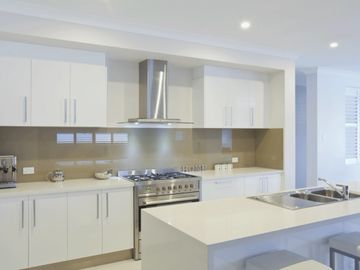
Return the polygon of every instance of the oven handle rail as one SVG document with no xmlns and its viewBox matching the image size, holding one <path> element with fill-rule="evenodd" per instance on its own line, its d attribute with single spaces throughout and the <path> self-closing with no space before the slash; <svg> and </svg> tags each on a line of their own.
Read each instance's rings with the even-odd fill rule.
<svg viewBox="0 0 360 270">
<path fill-rule="evenodd" d="M 161 199 L 159 200 L 160 199 L 155 200 L 147 198 L 141 199 L 139 205 L 142 206 L 146 205 L 146 206 L 163 204 L 180 202 L 187 201 L 199 200 L 199 196 L 198 195 L 194 195 L 192 196 L 188 196 L 180 198 Z"/>
</svg>

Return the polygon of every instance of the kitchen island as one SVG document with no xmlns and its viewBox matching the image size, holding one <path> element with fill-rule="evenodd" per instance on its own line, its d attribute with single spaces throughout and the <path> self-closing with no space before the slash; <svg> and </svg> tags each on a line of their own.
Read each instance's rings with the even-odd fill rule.
<svg viewBox="0 0 360 270">
<path fill-rule="evenodd" d="M 328 248 L 327 243 L 328 237 L 339 233 L 351 231 L 360 231 L 360 199 L 333 203 L 297 210 L 289 210 L 247 198 L 233 198 L 229 199 L 209 201 L 190 204 L 183 204 L 143 210 L 142 251 L 142 270 L 203 270 L 207 269 L 216 270 L 243 270 L 246 258 L 268 251 L 286 249 L 327 264 L 328 260 Z M 345 269 L 351 269 L 351 261 L 339 261 L 342 265 L 347 265 Z"/>
</svg>

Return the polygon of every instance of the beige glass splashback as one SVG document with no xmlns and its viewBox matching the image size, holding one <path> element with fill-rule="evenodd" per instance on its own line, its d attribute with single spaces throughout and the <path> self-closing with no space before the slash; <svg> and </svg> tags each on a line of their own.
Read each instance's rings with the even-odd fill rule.
<svg viewBox="0 0 360 270">
<path fill-rule="evenodd" d="M 234 164 L 234 167 L 260 166 L 278 169 L 283 167 L 283 134 L 282 129 L 259 130 L 183 129 L 152 129 L 146 128 L 124 129 L 66 128 L 0 127 L 0 154 L 15 154 L 18 158 L 18 182 L 44 181 L 49 172 L 55 169 L 62 169 L 65 173 L 65 179 L 92 177 L 95 171 L 111 169 L 115 172 L 122 170 L 148 168 L 162 168 L 166 167 L 179 168 L 184 165 L 189 166 L 196 164 L 204 164 L 211 170 L 215 163 L 230 162 L 232 157 L 239 157 L 239 163 Z M 22 167 L 35 166 L 35 175 L 22 175 Z"/>
</svg>

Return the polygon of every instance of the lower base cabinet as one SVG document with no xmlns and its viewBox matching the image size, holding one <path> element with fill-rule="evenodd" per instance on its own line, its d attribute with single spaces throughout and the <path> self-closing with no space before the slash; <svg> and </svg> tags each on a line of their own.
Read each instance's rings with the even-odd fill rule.
<svg viewBox="0 0 360 270">
<path fill-rule="evenodd" d="M 232 197 L 243 196 L 243 182 L 241 178 L 224 178 L 226 179 L 222 179 L 206 180 L 201 182 L 201 200 L 211 200 L 227 198 Z"/>
<path fill-rule="evenodd" d="M 211 180 L 207 180 L 201 181 L 201 199 L 206 201 L 207 200 L 221 199 L 225 198 L 234 197 L 245 197 L 252 196 L 263 193 L 273 193 L 281 191 L 282 176 L 279 172 L 279 174 L 269 174 L 249 176 L 229 178 L 222 178 Z"/>
<path fill-rule="evenodd" d="M 8 198 L 0 199 L 0 215 L 1 219 L 0 240 L 0 269 L 8 270 L 25 269 L 80 258 L 114 252 L 133 248 L 133 187 L 124 188 L 55 194 L 39 195 L 27 197 Z"/>
<path fill-rule="evenodd" d="M 133 188 L 128 189 L 123 189 L 103 191 L 102 197 L 103 229 L 103 253 L 109 253 L 133 248 Z"/>
<path fill-rule="evenodd" d="M 275 193 L 281 191 L 281 185 L 282 179 L 281 174 L 270 174 L 266 175 L 262 175 L 245 177 L 244 182 L 244 196 L 252 196 L 264 193 Z"/>
<path fill-rule="evenodd" d="M 9 270 L 28 268 L 28 198 L 10 198 L 8 199 L 1 199 L 0 202 L 1 229 L 0 230 L 0 269 Z"/>
<path fill-rule="evenodd" d="M 101 207 L 101 191 L 92 192 L 70 193 L 68 196 L 68 257 L 69 260 L 102 254 L 102 230 Z"/>
<path fill-rule="evenodd" d="M 29 202 L 29 266 L 31 267 L 54 263 L 67 260 L 67 235 L 68 231 L 67 224 L 67 194 L 53 194 L 51 195 L 46 195 L 42 196 L 30 197 Z"/>
</svg>

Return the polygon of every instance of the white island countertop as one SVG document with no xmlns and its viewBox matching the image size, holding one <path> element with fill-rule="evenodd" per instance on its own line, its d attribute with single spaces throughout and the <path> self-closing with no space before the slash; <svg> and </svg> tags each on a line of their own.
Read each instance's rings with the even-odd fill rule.
<svg viewBox="0 0 360 270">
<path fill-rule="evenodd" d="M 194 175 L 199 176 L 204 180 L 209 180 L 223 178 L 230 178 L 246 176 L 258 175 L 267 174 L 276 174 L 283 173 L 283 171 L 282 170 L 272 169 L 260 167 L 245 167 L 243 168 L 235 168 L 229 171 L 219 171 L 211 170 L 201 171 L 189 172 L 189 173 Z"/>
<path fill-rule="evenodd" d="M 223 243 L 229 241 L 242 239 L 310 224 L 349 216 L 360 213 L 360 199 L 334 203 L 297 210 L 289 210 L 247 198 L 230 198 L 232 199 L 215 200 L 189 204 L 183 204 L 147 209 L 143 210 L 148 214 L 191 237 L 208 246 Z"/>
<path fill-rule="evenodd" d="M 20 183 L 17 184 L 16 188 L 4 189 L 0 189 L 0 198 L 37 195 L 46 194 L 63 193 L 83 191 L 102 190 L 133 187 L 133 183 L 118 177 L 113 177 L 107 180 L 97 180 L 93 178 L 76 179 L 72 179 L 66 180 L 62 182 L 56 182 L 44 181 L 40 182 Z"/>
</svg>

